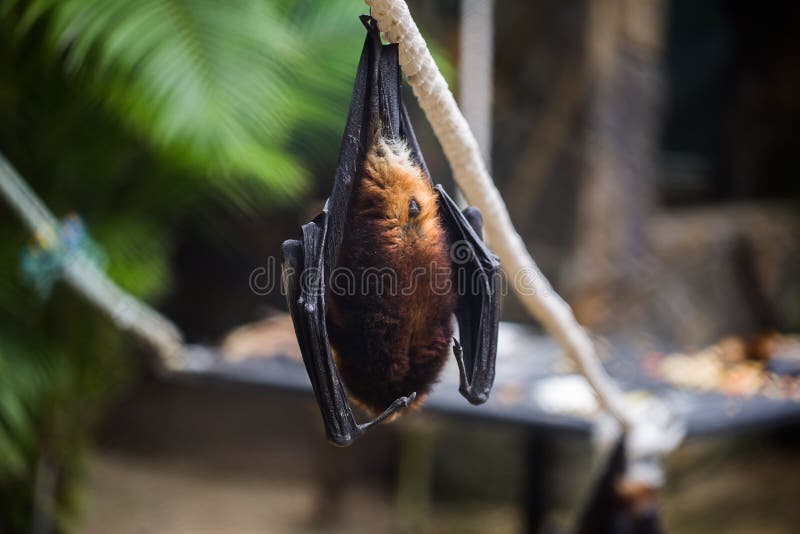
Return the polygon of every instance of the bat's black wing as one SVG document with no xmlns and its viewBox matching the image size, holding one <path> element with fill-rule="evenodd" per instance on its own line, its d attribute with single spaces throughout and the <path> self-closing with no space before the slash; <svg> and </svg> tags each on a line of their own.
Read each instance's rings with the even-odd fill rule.
<svg viewBox="0 0 800 534">
<path fill-rule="evenodd" d="M 462 212 L 441 186 L 437 185 L 435 189 L 438 194 L 440 216 L 448 234 L 451 245 L 451 257 L 454 287 L 458 295 L 456 314 L 458 322 L 460 344 L 456 343 L 454 350 L 460 373 L 460 393 L 473 404 L 481 404 L 487 400 L 494 381 L 500 306 L 500 266 L 498 258 L 486 247 L 481 238 L 482 220 L 480 212 L 471 206 Z"/>
</svg>

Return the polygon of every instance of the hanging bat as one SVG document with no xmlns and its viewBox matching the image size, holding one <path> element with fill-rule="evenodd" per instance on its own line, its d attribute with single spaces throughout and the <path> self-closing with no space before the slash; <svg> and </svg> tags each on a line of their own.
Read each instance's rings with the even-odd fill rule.
<svg viewBox="0 0 800 534">
<path fill-rule="evenodd" d="M 302 227 L 302 238 L 283 243 L 283 279 L 285 294 L 304 361 L 324 422 L 327 436 L 332 443 L 343 447 L 381 421 L 396 418 L 404 407 L 420 405 L 452 352 L 458 362 L 461 394 L 474 405 L 487 401 L 493 383 L 499 315 L 499 261 L 481 241 L 482 217 L 475 207 L 461 211 L 440 185 L 433 186 L 401 98 L 401 76 L 396 45 L 382 45 L 376 23 L 368 16 L 360 17 L 368 32 L 360 59 L 331 195 L 320 215 Z M 366 423 L 356 423 L 350 404 L 350 398 L 373 418 Z M 460 343 L 453 336 L 453 316 L 457 319 Z"/>
</svg>

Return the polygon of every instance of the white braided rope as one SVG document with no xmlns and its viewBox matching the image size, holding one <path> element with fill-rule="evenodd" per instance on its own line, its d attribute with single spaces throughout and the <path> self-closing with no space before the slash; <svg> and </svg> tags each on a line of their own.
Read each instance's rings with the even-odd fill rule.
<svg viewBox="0 0 800 534">
<path fill-rule="evenodd" d="M 606 373 L 599 361 L 594 346 L 587 333 L 577 322 L 570 307 L 552 288 L 528 252 L 522 239 L 514 228 L 503 200 L 493 183 L 481 157 L 479 147 L 446 82 L 438 69 L 403 0 L 365 0 L 388 42 L 398 43 L 400 64 L 448 159 L 456 182 L 469 202 L 480 209 L 486 223 L 487 239 L 500 258 L 502 265 L 525 307 L 560 344 L 567 356 L 572 359 L 595 391 L 602 405 L 624 427 L 628 427 L 632 420 L 621 392 Z"/>
</svg>

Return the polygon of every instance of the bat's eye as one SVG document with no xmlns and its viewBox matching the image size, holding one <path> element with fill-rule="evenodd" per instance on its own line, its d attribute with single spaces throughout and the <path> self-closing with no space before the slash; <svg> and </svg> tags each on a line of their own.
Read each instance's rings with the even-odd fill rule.
<svg viewBox="0 0 800 534">
<path fill-rule="evenodd" d="M 420 209 L 418 204 L 416 200 L 412 197 L 409 201 L 409 205 L 408 210 L 409 217 L 415 217 L 420 213 Z"/>
</svg>

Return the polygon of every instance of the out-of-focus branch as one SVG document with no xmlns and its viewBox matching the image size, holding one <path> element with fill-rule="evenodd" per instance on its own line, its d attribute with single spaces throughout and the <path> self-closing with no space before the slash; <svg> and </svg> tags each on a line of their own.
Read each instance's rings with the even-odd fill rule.
<svg viewBox="0 0 800 534">
<path fill-rule="evenodd" d="M 159 313 L 120 288 L 99 269 L 96 263 L 80 249 L 76 249 L 63 256 L 61 267 L 63 279 L 101 311 L 109 316 L 119 328 L 131 332 L 152 346 L 161 357 L 163 365 L 168 369 L 177 369 L 183 367 L 183 342 L 181 334 L 175 325 Z M 9 204 L 17 213 L 44 248 L 54 249 L 62 246 L 59 222 L 1 154 L 0 157 L 0 190 Z"/>
</svg>

